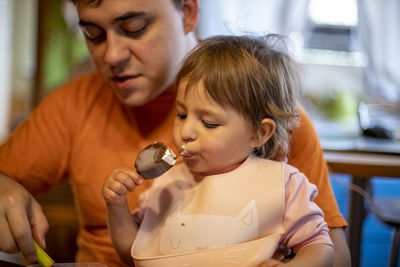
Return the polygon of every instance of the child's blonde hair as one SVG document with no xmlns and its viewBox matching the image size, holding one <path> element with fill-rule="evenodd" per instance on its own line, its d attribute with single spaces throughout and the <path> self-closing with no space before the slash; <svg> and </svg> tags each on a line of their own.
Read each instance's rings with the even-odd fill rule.
<svg viewBox="0 0 400 267">
<path fill-rule="evenodd" d="M 256 134 L 259 134 L 261 129 L 260 124 L 263 118 L 271 118 L 276 123 L 276 130 L 268 141 L 254 151 L 256 155 L 265 158 L 284 159 L 289 153 L 290 133 L 299 124 L 299 119 L 296 94 L 300 86 L 296 64 L 286 51 L 286 46 L 280 47 L 276 46 L 285 43 L 282 35 L 268 35 L 263 37 L 249 36 L 217 36 L 202 41 L 187 57 L 177 77 L 178 84 L 183 78 L 188 79 L 187 89 L 193 88 L 194 83 L 202 82 L 209 95 L 219 104 L 230 106 L 235 109 L 243 116 L 250 121 Z"/>
</svg>

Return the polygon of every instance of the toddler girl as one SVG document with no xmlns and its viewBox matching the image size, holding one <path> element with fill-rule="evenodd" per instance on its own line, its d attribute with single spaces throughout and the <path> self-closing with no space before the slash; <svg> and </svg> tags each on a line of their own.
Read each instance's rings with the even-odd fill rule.
<svg viewBox="0 0 400 267">
<path fill-rule="evenodd" d="M 316 187 L 308 182 L 307 178 L 295 168 L 285 163 L 285 159 L 290 151 L 290 132 L 299 124 L 298 107 L 296 95 L 299 85 L 295 63 L 279 45 L 283 44 L 283 38 L 275 34 L 263 37 L 237 36 L 218 36 L 203 41 L 186 59 L 177 77 L 176 117 L 173 131 L 176 148 L 181 157 L 171 169 L 154 182 L 144 207 L 144 216 L 139 228 L 126 203 L 126 194 L 140 184 L 141 180 L 135 171 L 127 167 L 114 170 L 108 177 L 103 188 L 103 195 L 106 201 L 110 234 L 120 256 L 128 263 L 132 263 L 131 255 L 137 266 L 328 266 L 333 264 L 333 251 L 323 213 L 313 201 L 317 193 Z M 283 247 L 292 253 L 282 253 Z"/>
</svg>

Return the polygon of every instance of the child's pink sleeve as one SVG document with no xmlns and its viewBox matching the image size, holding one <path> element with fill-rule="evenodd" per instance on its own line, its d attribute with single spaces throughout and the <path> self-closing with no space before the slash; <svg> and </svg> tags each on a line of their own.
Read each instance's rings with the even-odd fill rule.
<svg viewBox="0 0 400 267">
<path fill-rule="evenodd" d="M 284 216 L 283 224 L 285 232 L 280 242 L 284 244 L 289 248 L 293 248 L 295 253 L 304 246 L 317 243 L 332 245 L 329 235 L 329 231 L 327 224 L 324 220 L 324 215 L 321 209 L 317 206 L 313 200 L 317 194 L 317 190 L 316 186 L 308 182 L 307 178 L 295 168 L 289 166 L 286 170 L 285 185 L 285 197 L 286 201 L 285 206 L 286 210 Z"/>
</svg>

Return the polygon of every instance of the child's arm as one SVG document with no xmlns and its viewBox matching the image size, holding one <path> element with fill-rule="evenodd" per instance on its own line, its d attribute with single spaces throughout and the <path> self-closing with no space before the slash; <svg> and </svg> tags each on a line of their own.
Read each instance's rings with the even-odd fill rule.
<svg viewBox="0 0 400 267">
<path fill-rule="evenodd" d="M 331 266 L 334 261 L 334 256 L 332 243 L 329 237 L 327 225 L 324 221 L 324 216 L 322 210 L 313 201 L 317 193 L 317 187 L 309 183 L 306 177 L 295 169 L 287 165 L 286 171 L 288 175 L 285 180 L 285 213 L 283 221 L 285 231 L 280 242 L 287 247 L 292 248 L 296 255 L 290 262 L 282 263 L 271 260 L 266 263 L 275 262 L 275 265 L 264 265 L 267 266 Z"/>
<path fill-rule="evenodd" d="M 133 192 L 136 186 L 142 183 L 142 181 L 136 171 L 127 167 L 122 167 L 114 170 L 109 174 L 104 183 L 102 191 L 102 195 L 106 202 L 107 212 L 107 223 L 112 242 L 120 258 L 127 264 L 133 266 L 133 261 L 130 253 L 130 249 L 137 234 L 138 226 L 131 213 L 128 206 L 126 195 L 129 191 Z"/>
<path fill-rule="evenodd" d="M 272 259 L 268 260 L 258 267 L 283 267 L 283 266 L 287 267 L 294 266 L 299 267 L 303 266 L 308 267 L 326 267 L 333 266 L 334 260 L 334 256 L 333 247 L 329 245 L 319 244 L 313 244 L 306 246 L 299 250 L 296 255 L 293 259 L 287 262 L 282 262 Z"/>
</svg>

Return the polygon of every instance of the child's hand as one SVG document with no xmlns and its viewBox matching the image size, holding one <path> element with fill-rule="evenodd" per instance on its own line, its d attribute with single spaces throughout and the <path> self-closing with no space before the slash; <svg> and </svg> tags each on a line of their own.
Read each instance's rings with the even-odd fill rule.
<svg viewBox="0 0 400 267">
<path fill-rule="evenodd" d="M 135 170 L 127 167 L 121 167 L 113 170 L 108 176 L 105 181 L 103 186 L 102 193 L 103 197 L 108 204 L 115 204 L 120 205 L 125 204 L 126 200 L 126 193 L 134 191 L 136 185 L 140 185 L 143 181 L 140 177 Z"/>
</svg>

